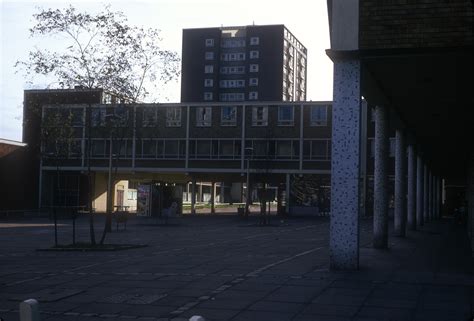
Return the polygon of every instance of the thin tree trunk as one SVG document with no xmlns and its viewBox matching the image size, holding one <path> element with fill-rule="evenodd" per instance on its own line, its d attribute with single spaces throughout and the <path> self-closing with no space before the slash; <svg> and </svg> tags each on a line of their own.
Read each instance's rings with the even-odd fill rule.
<svg viewBox="0 0 474 321">
<path fill-rule="evenodd" d="M 88 189 L 88 199 L 89 223 L 90 237 L 91 245 L 95 245 L 96 243 L 95 237 L 93 209 L 93 204 L 92 206 L 93 201 L 92 192 L 93 188 L 92 175 L 90 160 L 91 156 L 91 127 L 92 107 L 90 102 L 88 105 L 88 109 L 86 113 L 87 121 L 87 149 L 86 153 L 87 157 L 87 167 Z"/>
</svg>

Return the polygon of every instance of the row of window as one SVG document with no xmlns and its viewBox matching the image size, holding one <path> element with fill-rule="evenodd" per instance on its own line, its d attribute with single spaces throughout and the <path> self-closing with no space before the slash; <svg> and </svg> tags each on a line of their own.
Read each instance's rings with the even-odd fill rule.
<svg viewBox="0 0 474 321">
<path fill-rule="evenodd" d="M 316 106 L 311 106 L 310 113 L 310 126 L 327 126 L 327 106 L 321 105 Z M 291 127 L 294 123 L 294 110 L 295 106 L 289 105 L 284 106 L 278 106 L 278 125 L 282 126 L 286 125 Z M 268 106 L 252 106 L 252 126 L 268 126 Z M 221 106 L 221 126 L 236 126 L 237 117 L 237 106 Z M 196 107 L 196 126 L 205 127 L 212 125 L 212 109 L 216 107 Z M 181 127 L 182 107 L 168 107 L 166 110 L 166 127 Z M 155 127 L 158 120 L 158 109 L 153 107 L 149 107 L 142 110 L 142 127 Z M 106 108 L 94 108 L 92 111 L 92 127 L 107 126 Z M 52 112 L 61 112 L 61 114 L 73 115 L 74 124 L 82 125 L 83 121 L 83 109 L 70 109 L 60 110 L 51 108 L 47 110 L 48 114 Z M 122 108 L 114 108 L 113 113 L 119 121 L 118 125 L 128 125 L 129 110 Z M 219 95 L 221 99 L 239 99 L 243 100 L 245 94 L 241 93 L 227 93 Z"/>
<path fill-rule="evenodd" d="M 311 106 L 310 117 L 310 126 L 327 126 L 327 106 Z M 295 118 L 294 113 L 294 106 L 278 106 L 278 117 L 277 126 L 293 126 Z M 252 109 L 252 126 L 268 126 L 268 106 L 254 106 Z M 223 106 L 221 109 L 221 126 L 235 126 L 237 119 L 237 106 Z M 196 126 L 203 127 L 212 126 L 212 107 L 198 107 L 196 110 Z"/>
<path fill-rule="evenodd" d="M 219 85 L 220 88 L 240 88 L 245 87 L 245 80 L 241 79 L 230 79 L 226 80 L 220 80 Z M 213 79 L 206 78 L 205 80 L 204 78 L 204 87 L 213 87 L 214 83 Z M 249 81 L 249 86 L 257 86 L 258 84 L 258 78 L 250 78 Z"/>
<path fill-rule="evenodd" d="M 230 53 L 221 53 L 220 58 L 223 61 L 244 61 L 246 58 L 246 53 L 244 52 L 235 52 Z M 257 50 L 253 50 L 249 52 L 249 58 L 252 59 L 258 59 L 259 57 L 259 51 Z M 205 52 L 205 59 L 208 60 L 213 60 L 214 58 L 214 52 Z"/>
<path fill-rule="evenodd" d="M 221 40 L 221 46 L 226 48 L 243 47 L 245 46 L 245 39 L 243 38 L 235 38 L 233 39 L 225 38 Z M 208 47 L 214 47 L 215 45 L 215 39 L 211 38 L 207 38 L 206 40 L 205 38 L 205 46 Z M 250 45 L 259 45 L 260 41 L 259 42 L 259 37 L 255 36 L 254 37 L 250 37 L 249 42 Z"/>
<path fill-rule="evenodd" d="M 243 93 L 222 93 L 220 94 L 219 95 L 219 100 L 225 102 L 240 101 L 244 101 L 245 99 L 245 94 Z M 207 101 L 211 101 L 215 98 L 212 92 L 204 92 L 204 100 Z M 250 92 L 249 91 L 248 98 L 250 100 L 257 100 L 258 98 L 258 92 L 254 91 Z M 232 88 L 230 87 L 225 87 L 228 88 Z"/>
<path fill-rule="evenodd" d="M 300 156 L 300 141 L 289 139 L 285 140 L 273 139 L 256 139 L 252 140 L 245 140 L 244 157 L 254 160 L 276 159 L 285 160 L 297 160 Z M 189 142 L 189 159 L 240 159 L 242 155 L 242 141 L 238 139 L 191 139 Z M 136 153 L 135 157 L 140 159 L 184 159 L 186 156 L 186 140 L 182 139 L 140 139 L 136 141 Z M 331 150 L 331 141 L 328 139 L 303 140 L 303 160 L 330 160 Z M 129 139 L 118 140 L 113 141 L 113 153 L 115 157 L 124 158 L 132 158 L 133 141 Z M 93 139 L 91 145 L 91 154 L 93 158 L 103 158 L 108 157 L 110 142 L 108 139 Z"/>
<path fill-rule="evenodd" d="M 229 67 L 221 67 L 220 72 L 222 74 L 240 74 L 245 73 L 245 67 L 243 66 L 236 66 L 232 67 L 228 66 Z M 214 73 L 214 66 L 212 65 L 205 65 L 204 68 L 204 73 L 208 74 L 213 73 Z M 249 67 L 249 72 L 258 72 L 259 70 L 259 65 L 257 64 L 250 64 Z"/>
</svg>

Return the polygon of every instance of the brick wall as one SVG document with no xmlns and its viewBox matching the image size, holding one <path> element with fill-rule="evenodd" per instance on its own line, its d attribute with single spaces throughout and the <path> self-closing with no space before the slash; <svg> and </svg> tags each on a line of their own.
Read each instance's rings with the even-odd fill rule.
<svg viewBox="0 0 474 321">
<path fill-rule="evenodd" d="M 459 47 L 473 44 L 473 3 L 469 0 L 360 0 L 360 19 L 359 42 L 360 49 L 406 48 L 443 47 Z"/>
</svg>

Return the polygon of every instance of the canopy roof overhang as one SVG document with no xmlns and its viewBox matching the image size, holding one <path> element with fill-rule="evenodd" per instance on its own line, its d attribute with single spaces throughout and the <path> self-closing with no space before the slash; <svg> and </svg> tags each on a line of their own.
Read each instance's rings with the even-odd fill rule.
<svg viewBox="0 0 474 321">
<path fill-rule="evenodd" d="M 370 105 L 383 105 L 390 106 L 395 117 L 391 117 L 397 127 L 404 126 L 417 143 L 433 170 L 447 178 L 457 178 L 464 177 L 468 159 L 474 145 L 474 113 L 470 110 L 474 107 L 473 84 L 473 47 L 464 47 L 460 48 L 433 48 L 366 50 L 340 52 L 328 50 L 328 54 L 333 60 L 358 58 L 361 62 L 361 95 L 365 97 Z"/>
</svg>

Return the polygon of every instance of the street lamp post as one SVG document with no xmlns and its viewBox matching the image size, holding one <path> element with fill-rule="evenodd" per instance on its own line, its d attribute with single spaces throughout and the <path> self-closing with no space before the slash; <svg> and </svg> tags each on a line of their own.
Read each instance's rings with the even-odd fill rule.
<svg viewBox="0 0 474 321">
<path fill-rule="evenodd" d="M 245 147 L 245 152 L 247 155 L 247 162 L 246 181 L 246 196 L 245 213 L 245 217 L 248 217 L 249 213 L 250 197 L 250 158 L 253 152 L 253 148 L 249 147 L 247 147 L 246 149 Z"/>
</svg>

